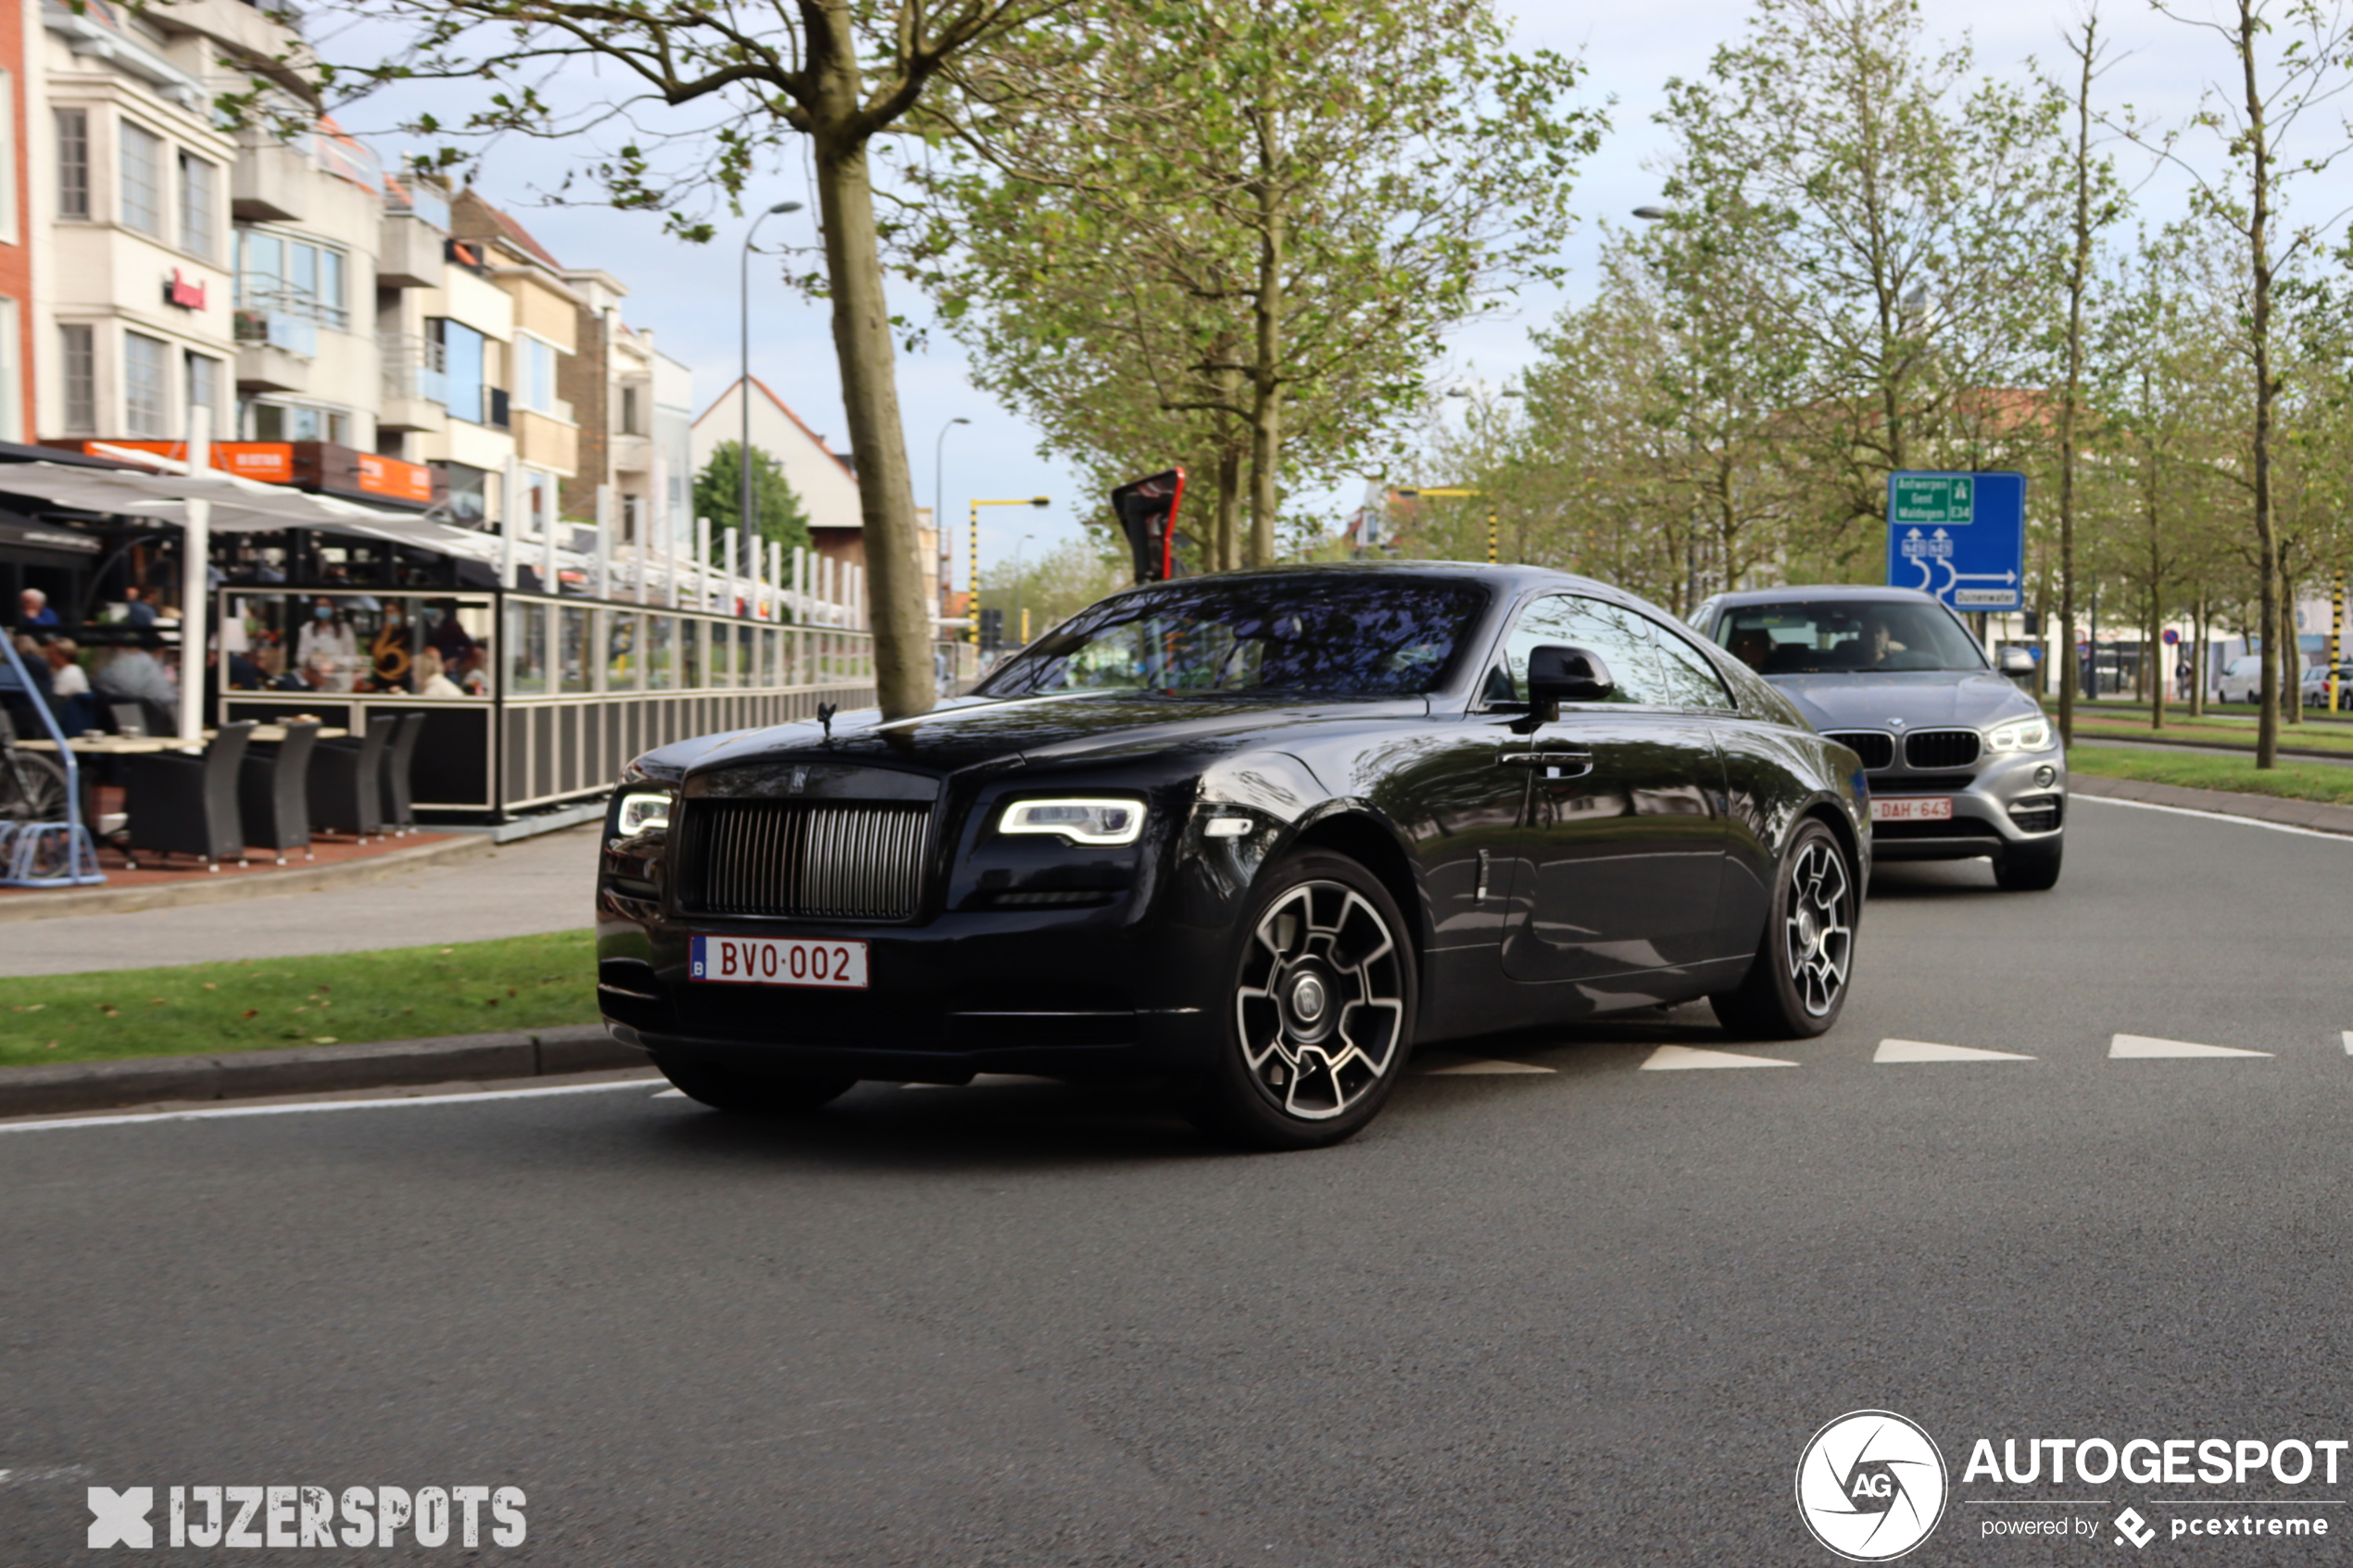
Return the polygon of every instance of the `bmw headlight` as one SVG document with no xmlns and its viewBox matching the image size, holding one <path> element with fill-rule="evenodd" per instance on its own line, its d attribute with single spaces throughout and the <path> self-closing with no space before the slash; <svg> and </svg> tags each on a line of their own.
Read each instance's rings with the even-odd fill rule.
<svg viewBox="0 0 2353 1568">
<path fill-rule="evenodd" d="M 1057 797 L 1015 801 L 1005 806 L 997 822 L 998 832 L 1010 835 L 1055 834 L 1074 844 L 1091 847 L 1114 847 L 1133 844 L 1140 834 L 1145 814 L 1141 801 L 1111 797 Z"/>
<path fill-rule="evenodd" d="M 2048 718 L 2039 714 L 1995 726 L 1986 733 L 1987 751 L 1997 753 L 2039 751 L 2049 747 L 2053 734 L 2053 728 Z"/>
<path fill-rule="evenodd" d="M 615 821 L 615 833 L 626 838 L 648 831 L 667 831 L 673 797 L 668 790 L 632 788 L 623 791 L 619 801 Z"/>
</svg>

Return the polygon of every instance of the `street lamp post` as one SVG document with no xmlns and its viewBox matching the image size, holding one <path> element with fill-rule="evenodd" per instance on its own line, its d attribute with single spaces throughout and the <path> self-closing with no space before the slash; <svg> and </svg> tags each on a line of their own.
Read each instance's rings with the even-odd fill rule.
<svg viewBox="0 0 2353 1568">
<path fill-rule="evenodd" d="M 1027 641 L 1026 613 L 1023 608 L 1024 583 L 1023 565 L 1026 544 L 1035 540 L 1035 534 L 1024 534 L 1016 544 L 1014 573 L 1015 598 L 1014 618 L 1019 629 L 1016 633 L 1018 643 L 1025 646 Z"/>
<path fill-rule="evenodd" d="M 980 641 L 980 608 L 978 602 L 979 515 L 982 507 L 1026 506 L 1042 508 L 1051 504 L 1051 497 L 1041 495 L 1028 498 L 987 500 L 977 498 L 970 503 L 970 558 L 969 573 L 968 635 L 976 651 Z"/>
<path fill-rule="evenodd" d="M 944 501 L 944 439 L 950 430 L 958 425 L 970 425 L 971 420 L 956 416 L 942 426 L 935 444 L 935 496 L 934 521 L 937 541 L 939 601 L 935 608 L 935 615 L 943 618 L 952 578 L 952 551 L 945 532 Z"/>
<path fill-rule="evenodd" d="M 764 217 L 801 210 L 800 203 L 786 201 L 774 205 L 755 218 L 746 236 L 739 267 L 740 376 L 738 389 L 741 421 L 739 446 L 739 488 L 738 541 L 744 541 L 758 537 L 753 499 L 751 448 L 749 436 L 750 381 L 749 368 L 749 262 L 753 250 L 753 240 Z"/>
</svg>

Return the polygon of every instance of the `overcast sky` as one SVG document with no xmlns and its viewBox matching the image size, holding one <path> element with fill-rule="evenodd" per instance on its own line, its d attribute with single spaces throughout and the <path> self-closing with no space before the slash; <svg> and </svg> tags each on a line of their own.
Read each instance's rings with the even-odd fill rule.
<svg viewBox="0 0 2353 1568">
<path fill-rule="evenodd" d="M 695 369 L 698 413 L 736 374 L 739 224 L 709 247 L 665 240 L 654 217 L 591 208 L 539 207 L 533 194 L 559 186 L 579 151 L 516 139 L 490 151 L 482 181 L 485 195 L 512 211 L 565 265 L 603 268 L 629 285 L 628 320 L 655 331 L 664 349 Z M 1653 166 L 1665 144 L 1652 119 L 1669 77 L 1702 73 L 1714 48 L 1742 32 L 1748 7 L 1738 0 L 1621 0 L 1621 4 L 1519 6 L 1517 32 L 1523 44 L 1582 55 L 1593 101 L 1614 96 L 1614 130 L 1580 181 L 1587 223 L 1571 246 L 1570 297 L 1589 286 L 1600 218 L 1625 223 L 1628 210 L 1657 195 Z M 970 386 L 955 342 L 943 333 L 899 366 L 909 451 L 919 505 L 932 503 L 935 438 L 952 417 L 973 421 L 948 433 L 943 474 L 947 510 L 960 529 L 966 498 L 1051 495 L 1052 508 L 984 513 L 983 560 L 1051 547 L 1105 509 L 1100 496 L 1077 495 L 1069 470 L 1036 455 L 1037 433 Z M 824 308 L 792 295 L 755 263 L 751 316 L 751 368 L 840 450 L 848 445 Z M 2229 61 L 2208 34 L 2157 17 L 2136 0 L 2109 0 L 2102 22 L 2122 56 L 2103 82 L 2111 101 L 2180 117 Z M 2059 34 L 2080 10 L 2066 0 L 1973 0 L 1969 6 L 1930 6 L 1931 28 L 1948 35 L 1966 21 L 1985 70 L 2024 70 L 2030 55 L 2055 69 L 2063 54 Z M 1504 383 L 1529 361 L 1528 332 L 1560 307 L 1562 294 L 1530 293 L 1507 318 L 1490 319 L 1451 342 L 1447 360 L 1490 383 Z M 346 118 L 366 134 L 421 107 L 454 120 L 464 108 L 463 88 L 408 88 L 396 103 L 371 103 Z M 799 167 L 777 171 L 752 193 L 754 204 L 814 199 Z M 761 243 L 814 239 L 809 211 L 767 220 Z M 329 57 L 349 58 L 362 32 L 326 30 L 321 40 Z M 921 319 L 924 301 L 903 286 L 893 293 L 894 307 Z M 2173 205 L 2161 184 L 2147 194 L 2160 210 Z M 386 154 L 400 150 L 397 138 L 378 136 Z M 1353 486 L 1332 505 L 1353 506 Z"/>
</svg>

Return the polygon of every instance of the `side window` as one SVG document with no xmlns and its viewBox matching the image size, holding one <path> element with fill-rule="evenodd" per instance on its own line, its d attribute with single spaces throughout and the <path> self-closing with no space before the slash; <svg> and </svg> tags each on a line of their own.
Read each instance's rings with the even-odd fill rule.
<svg viewBox="0 0 2353 1568">
<path fill-rule="evenodd" d="M 1504 645 L 1503 674 L 1509 680 L 1512 701 L 1526 702 L 1528 663 L 1530 651 L 1538 646 L 1563 645 L 1585 648 L 1601 656 L 1616 683 L 1609 702 L 1649 706 L 1660 701 L 1647 621 L 1629 609 L 1575 596 L 1556 595 L 1534 601 L 1522 613 Z"/>
<path fill-rule="evenodd" d="M 1729 709 L 1737 707 L 1720 677 L 1704 655 L 1670 628 L 1653 626 L 1659 675 L 1667 704 L 1680 708 Z"/>
</svg>

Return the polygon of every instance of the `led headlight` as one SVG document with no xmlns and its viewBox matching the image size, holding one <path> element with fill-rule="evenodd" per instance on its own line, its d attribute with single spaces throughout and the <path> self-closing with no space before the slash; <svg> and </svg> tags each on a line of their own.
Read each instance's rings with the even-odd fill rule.
<svg viewBox="0 0 2353 1568">
<path fill-rule="evenodd" d="M 647 831 L 667 831 L 673 798 L 668 791 L 638 788 L 623 791 L 618 808 L 616 832 L 623 836 L 632 836 Z"/>
<path fill-rule="evenodd" d="M 1137 841 L 1144 822 L 1144 808 L 1139 800 L 1114 798 L 1072 797 L 1021 800 L 1006 805 L 998 821 L 998 832 L 1008 834 L 1048 834 L 1060 836 L 1075 844 L 1092 847 L 1124 846 Z"/>
<path fill-rule="evenodd" d="M 2052 725 L 2046 717 L 2038 715 L 2001 724 L 1986 733 L 1986 749 L 1994 753 L 2034 751 L 2045 749 L 2050 745 L 2053 733 Z"/>
</svg>

